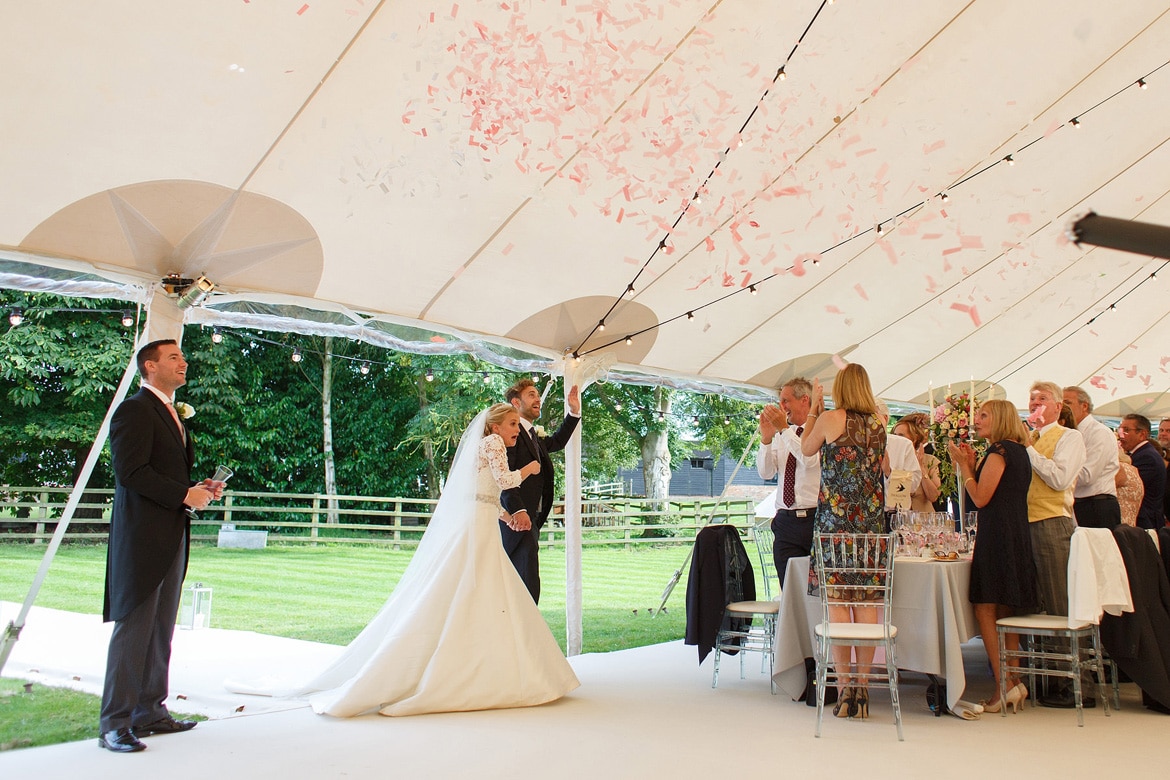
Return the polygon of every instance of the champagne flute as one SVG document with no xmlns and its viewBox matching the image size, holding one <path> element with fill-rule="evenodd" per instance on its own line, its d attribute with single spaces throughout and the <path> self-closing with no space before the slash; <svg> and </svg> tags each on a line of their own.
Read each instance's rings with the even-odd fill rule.
<svg viewBox="0 0 1170 780">
<path fill-rule="evenodd" d="M 214 483 L 220 483 L 225 484 L 229 478 L 235 474 L 231 468 L 224 465 L 218 465 L 216 470 L 210 480 Z M 185 512 L 191 520 L 198 520 L 199 516 L 197 511 L 190 507 L 184 507 Z"/>
</svg>

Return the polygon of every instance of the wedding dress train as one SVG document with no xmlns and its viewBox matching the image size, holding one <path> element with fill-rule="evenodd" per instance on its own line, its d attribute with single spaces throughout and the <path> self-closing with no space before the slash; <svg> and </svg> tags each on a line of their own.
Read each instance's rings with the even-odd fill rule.
<svg viewBox="0 0 1170 780">
<path fill-rule="evenodd" d="M 411 563 L 385 605 L 335 662 L 296 693 L 308 696 L 315 713 L 344 717 L 376 712 L 389 716 L 530 706 L 558 699 L 580 684 L 501 544 L 499 491 L 519 484 L 519 472 L 508 472 L 503 440 L 497 435 L 482 435 L 485 414 L 481 413 L 465 432 L 441 498 Z"/>
</svg>

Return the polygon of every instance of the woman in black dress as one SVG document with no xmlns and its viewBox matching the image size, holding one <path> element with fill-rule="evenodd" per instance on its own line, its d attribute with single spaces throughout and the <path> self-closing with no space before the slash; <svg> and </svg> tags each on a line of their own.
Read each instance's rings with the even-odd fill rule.
<svg viewBox="0 0 1170 780">
<path fill-rule="evenodd" d="M 976 435 L 990 442 L 986 454 L 976 467 L 974 450 L 966 443 L 951 443 L 948 450 L 960 469 L 964 487 L 978 511 L 978 524 L 972 564 L 969 596 L 996 681 L 996 694 L 983 706 L 986 712 L 999 712 L 1005 704 L 1016 712 L 1029 693 L 1014 672 L 1015 664 L 1008 671 L 1006 702 L 999 700 L 1000 676 L 1006 672 L 1000 668 L 995 624 L 998 619 L 1036 608 L 1038 601 L 1036 579 L 1027 514 L 1027 496 L 1032 473 L 1026 449 L 1027 433 L 1015 407 L 1005 400 L 990 400 L 981 405 L 975 415 L 974 424 Z M 1019 645 L 1019 635 L 1009 633 L 1005 638 L 1007 648 L 1015 650 Z"/>
</svg>

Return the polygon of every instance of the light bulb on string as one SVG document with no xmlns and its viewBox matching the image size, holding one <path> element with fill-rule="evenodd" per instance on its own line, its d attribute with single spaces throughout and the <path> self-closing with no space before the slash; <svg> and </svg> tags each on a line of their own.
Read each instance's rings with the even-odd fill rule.
<svg viewBox="0 0 1170 780">
<path fill-rule="evenodd" d="M 606 326 L 604 318 L 599 321 L 597 328 L 598 332 L 604 332 Z M 573 355 L 576 357 L 576 354 Z"/>
<path fill-rule="evenodd" d="M 303 356 L 299 348 L 300 347 L 295 347 L 291 357 L 292 362 L 299 363 L 303 360 Z"/>
<path fill-rule="evenodd" d="M 701 422 L 700 421 L 699 415 L 694 415 L 692 419 L 693 424 L 697 425 Z"/>
<path fill-rule="evenodd" d="M 1007 154 L 1002 160 L 1010 166 L 1014 166 L 1015 162 L 1014 158 L 1012 154 Z"/>
<path fill-rule="evenodd" d="M 631 297 L 634 295 L 635 291 L 633 284 L 632 283 L 627 286 L 625 293 L 626 295 Z"/>
<path fill-rule="evenodd" d="M 9 314 L 8 321 L 12 327 L 16 327 L 22 324 L 24 320 L 23 310 L 19 308 L 13 308 Z"/>
<path fill-rule="evenodd" d="M 945 203 L 949 202 L 949 197 L 948 193 L 944 191 L 939 194 L 939 198 L 941 202 L 945 204 Z"/>
<path fill-rule="evenodd" d="M 134 316 L 132 311 L 127 310 L 122 312 L 121 322 L 124 327 L 131 327 L 134 323 Z"/>
<path fill-rule="evenodd" d="M 627 336 L 623 342 L 627 345 L 632 345 L 633 341 L 632 336 Z"/>
<path fill-rule="evenodd" d="M 428 382 L 433 382 L 434 378 L 434 374 L 432 369 L 428 368 L 425 374 L 425 380 Z"/>
<path fill-rule="evenodd" d="M 370 372 L 370 365 L 368 361 L 364 361 L 359 365 L 359 370 L 362 375 L 368 375 Z"/>
<path fill-rule="evenodd" d="M 755 285 L 751 284 L 748 289 L 749 289 L 749 293 L 752 295 L 756 295 L 758 291 Z"/>
<path fill-rule="evenodd" d="M 485 384 L 489 383 L 490 381 L 490 377 L 489 372 L 485 371 L 482 374 L 482 379 Z"/>
<path fill-rule="evenodd" d="M 876 236 L 880 237 L 884 235 L 884 228 L 883 224 L 879 222 L 875 228 Z"/>
<path fill-rule="evenodd" d="M 724 416 L 723 421 L 723 423 L 725 426 L 730 424 L 730 417 L 728 416 Z"/>
<path fill-rule="evenodd" d="M 622 403 L 619 401 L 614 403 L 615 411 L 621 412 L 622 408 Z"/>
<path fill-rule="evenodd" d="M 217 344 L 222 343 L 223 339 L 223 335 L 219 327 L 214 327 L 212 332 L 211 339 L 212 343 Z"/>
<path fill-rule="evenodd" d="M 782 65 L 778 70 L 776 75 L 777 80 L 782 81 L 786 80 L 787 76 L 785 66 Z"/>
<path fill-rule="evenodd" d="M 539 384 L 540 380 L 540 375 L 536 373 L 533 373 L 531 377 L 532 382 L 535 384 Z"/>
<path fill-rule="evenodd" d="M 695 318 L 693 311 L 688 311 L 686 314 L 686 319 L 689 321 L 693 321 Z"/>
<path fill-rule="evenodd" d="M 660 411 L 656 414 L 658 414 L 658 420 L 661 422 L 665 420 L 665 415 L 663 411 Z"/>
<path fill-rule="evenodd" d="M 1069 123 L 1071 127 L 1075 129 L 1080 129 L 1081 123 L 1078 117 L 1073 117 Z"/>
<path fill-rule="evenodd" d="M 1140 89 L 1144 90 L 1147 89 L 1148 85 L 1144 78 L 1139 78 L 1136 83 L 1136 86 Z"/>
</svg>

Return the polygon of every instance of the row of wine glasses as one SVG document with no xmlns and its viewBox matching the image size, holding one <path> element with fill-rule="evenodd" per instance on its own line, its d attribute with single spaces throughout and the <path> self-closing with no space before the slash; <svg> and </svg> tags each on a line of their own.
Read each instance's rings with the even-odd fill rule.
<svg viewBox="0 0 1170 780">
<path fill-rule="evenodd" d="M 891 519 L 891 530 L 898 535 L 899 545 L 906 556 L 930 557 L 936 553 L 947 555 L 951 553 L 961 554 L 967 552 L 970 548 L 971 537 L 966 533 L 956 532 L 954 520 L 948 512 L 916 512 L 899 510 Z"/>
</svg>

